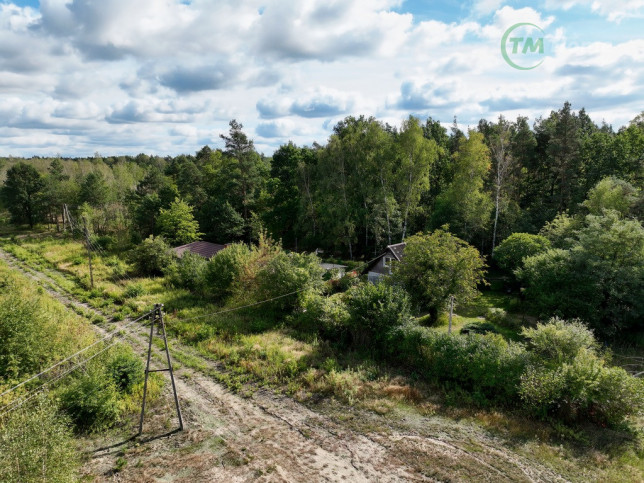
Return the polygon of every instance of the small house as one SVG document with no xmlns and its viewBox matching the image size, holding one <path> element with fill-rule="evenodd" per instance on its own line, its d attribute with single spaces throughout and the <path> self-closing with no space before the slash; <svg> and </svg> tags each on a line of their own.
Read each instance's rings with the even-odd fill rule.
<svg viewBox="0 0 644 483">
<path fill-rule="evenodd" d="M 372 260 L 367 266 L 365 270 L 368 275 L 368 280 L 373 283 L 379 282 L 382 277 L 391 274 L 392 261 L 401 261 L 404 256 L 404 249 L 407 244 L 403 242 L 398 244 L 388 245 L 383 253 L 378 257 Z"/>
<path fill-rule="evenodd" d="M 336 274 L 334 278 L 340 278 L 344 276 L 345 275 L 347 266 L 338 264 L 330 263 L 320 263 L 320 266 L 327 272 L 332 270 L 336 271 Z"/>
<path fill-rule="evenodd" d="M 174 251 L 180 259 L 184 253 L 189 252 L 203 257 L 208 260 L 210 259 L 220 251 L 227 247 L 229 244 L 218 244 L 205 241 L 196 241 L 191 243 L 173 248 Z"/>
</svg>

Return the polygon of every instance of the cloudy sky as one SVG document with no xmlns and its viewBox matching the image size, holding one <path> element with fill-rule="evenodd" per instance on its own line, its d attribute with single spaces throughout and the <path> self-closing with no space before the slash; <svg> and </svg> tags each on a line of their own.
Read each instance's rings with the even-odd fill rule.
<svg viewBox="0 0 644 483">
<path fill-rule="evenodd" d="M 543 0 L 532 2 L 493 0 L 447 1 L 411 0 L 0 0 L 0 156 L 123 154 L 166 154 L 193 153 L 204 145 L 223 147 L 218 135 L 227 131 L 230 118 L 240 120 L 260 151 L 268 155 L 289 139 L 301 145 L 326 142 L 334 123 L 348 115 L 368 114 L 398 126 L 409 114 L 437 119 L 449 126 L 456 115 L 462 128 L 475 125 L 482 118 L 528 116 L 531 121 L 570 100 L 576 110 L 584 106 L 594 120 L 621 127 L 644 109 L 644 0 Z M 543 30 L 544 44 L 543 64 L 531 70 L 516 70 L 505 61 L 500 48 L 504 32 L 516 23 L 532 23 Z"/>
</svg>

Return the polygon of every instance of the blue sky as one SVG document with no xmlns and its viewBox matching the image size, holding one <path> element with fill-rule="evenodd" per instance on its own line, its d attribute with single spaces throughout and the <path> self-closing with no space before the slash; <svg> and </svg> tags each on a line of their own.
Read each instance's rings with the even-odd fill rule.
<svg viewBox="0 0 644 483">
<path fill-rule="evenodd" d="M 0 156 L 122 154 L 174 154 L 195 152 L 205 144 L 221 148 L 220 134 L 227 131 L 230 118 L 239 119 L 260 150 L 267 154 L 290 139 L 298 144 L 325 143 L 335 123 L 348 115 L 371 115 L 397 126 L 410 114 L 437 119 L 449 126 L 456 115 L 461 128 L 474 127 L 481 118 L 528 116 L 531 122 L 570 101 L 575 109 L 584 107 L 597 123 L 604 121 L 618 128 L 644 110 L 644 0 L 544 0 L 532 2 L 493 0 L 447 1 L 397 0 L 125 0 L 0 0 Z M 519 22 L 532 23 L 543 29 L 545 49 L 541 64 L 530 71 L 510 67 L 501 54 L 501 40 L 506 29 Z M 531 60 L 519 52 L 510 59 L 522 64 Z"/>
</svg>

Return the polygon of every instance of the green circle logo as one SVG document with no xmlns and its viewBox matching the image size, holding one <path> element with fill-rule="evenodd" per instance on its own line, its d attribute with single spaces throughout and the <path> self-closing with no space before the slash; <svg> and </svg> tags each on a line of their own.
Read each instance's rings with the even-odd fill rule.
<svg viewBox="0 0 644 483">
<path fill-rule="evenodd" d="M 539 66 L 544 60 L 544 31 L 535 24 L 522 22 L 513 25 L 505 31 L 501 41 L 501 50 L 504 60 L 512 67 L 519 70 L 530 70 Z"/>
</svg>

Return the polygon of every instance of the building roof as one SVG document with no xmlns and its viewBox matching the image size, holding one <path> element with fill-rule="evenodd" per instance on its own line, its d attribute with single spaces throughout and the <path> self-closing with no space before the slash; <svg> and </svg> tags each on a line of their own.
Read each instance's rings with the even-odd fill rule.
<svg viewBox="0 0 644 483">
<path fill-rule="evenodd" d="M 201 256 L 207 259 L 211 259 L 214 255 L 228 246 L 227 244 L 217 244 L 205 241 L 197 241 L 191 243 L 174 248 L 175 253 L 180 257 L 187 251 Z"/>
<path fill-rule="evenodd" d="M 338 264 L 328 263 L 320 263 L 320 266 L 326 270 L 337 269 L 341 270 L 347 268 L 347 266 Z"/>
<path fill-rule="evenodd" d="M 387 246 L 383 253 L 382 253 L 377 257 L 368 262 L 367 266 L 363 269 L 363 273 L 367 272 L 379 262 L 383 257 L 389 253 L 391 253 L 397 261 L 401 261 L 404 256 L 404 249 L 407 243 L 404 242 L 400 243 Z"/>
<path fill-rule="evenodd" d="M 401 261 L 403 257 L 404 247 L 405 249 L 406 243 L 404 242 L 396 244 L 390 245 L 387 246 L 388 251 L 389 249 L 398 261 Z"/>
</svg>

